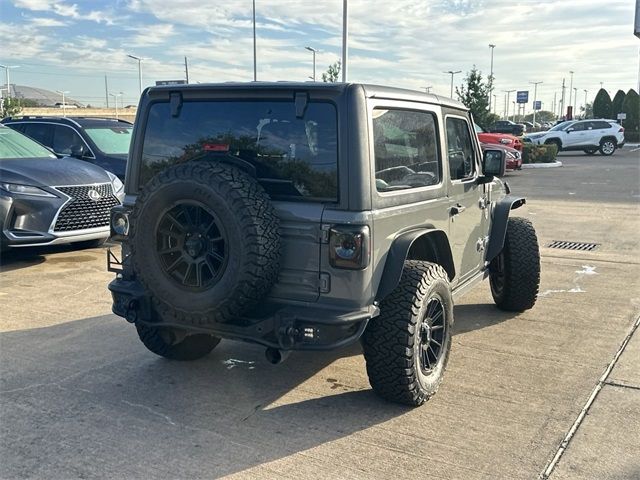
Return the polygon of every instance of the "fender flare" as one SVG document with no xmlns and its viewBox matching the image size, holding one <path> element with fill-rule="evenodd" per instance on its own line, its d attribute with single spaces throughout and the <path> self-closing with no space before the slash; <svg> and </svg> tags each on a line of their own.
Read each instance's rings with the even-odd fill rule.
<svg viewBox="0 0 640 480">
<path fill-rule="evenodd" d="M 497 203 L 493 211 L 492 218 L 491 230 L 485 256 L 485 262 L 491 262 L 503 249 L 510 212 L 512 210 L 520 207 L 526 203 L 526 198 L 513 195 L 507 195 Z"/>
<path fill-rule="evenodd" d="M 443 255 L 439 259 L 451 279 L 455 276 L 455 269 L 446 233 L 442 230 L 433 228 L 420 228 L 402 234 L 395 238 L 390 248 L 386 259 L 382 276 L 377 289 L 375 300 L 379 302 L 391 293 L 396 288 L 400 281 L 403 271 L 404 263 L 407 258 L 411 248 L 418 239 L 428 236 L 435 244 L 437 254 L 441 253 Z M 439 249 L 438 239 L 447 239 L 446 244 L 447 248 L 443 249 L 441 244 Z"/>
</svg>

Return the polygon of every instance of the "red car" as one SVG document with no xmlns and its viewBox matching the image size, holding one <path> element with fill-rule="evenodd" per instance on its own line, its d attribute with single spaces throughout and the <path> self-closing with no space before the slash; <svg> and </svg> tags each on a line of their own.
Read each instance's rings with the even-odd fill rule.
<svg viewBox="0 0 640 480">
<path fill-rule="evenodd" d="M 487 149 L 499 149 L 505 151 L 506 157 L 506 169 L 511 171 L 516 170 L 520 170 L 522 167 L 522 156 L 519 150 L 502 145 L 491 143 L 481 143 L 481 147 L 483 151 Z"/>
<path fill-rule="evenodd" d="M 479 140 L 482 143 L 496 144 L 512 148 L 522 152 L 523 146 L 521 139 L 511 134 L 485 132 L 480 126 L 474 124 L 474 127 Z"/>
</svg>

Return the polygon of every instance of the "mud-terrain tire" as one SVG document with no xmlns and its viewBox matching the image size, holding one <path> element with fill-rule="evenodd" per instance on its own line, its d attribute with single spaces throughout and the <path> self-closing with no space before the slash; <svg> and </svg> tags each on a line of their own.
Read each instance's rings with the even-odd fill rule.
<svg viewBox="0 0 640 480">
<path fill-rule="evenodd" d="M 405 261 L 401 282 L 392 293 L 381 302 L 379 316 L 371 320 L 362 338 L 363 349 L 369 381 L 374 391 L 387 400 L 412 406 L 419 406 L 435 394 L 443 378 L 450 352 L 453 321 L 453 303 L 448 275 L 440 265 L 418 261 Z"/>
<path fill-rule="evenodd" d="M 540 279 L 540 256 L 536 232 L 531 222 L 525 218 L 514 217 L 508 219 L 507 230 L 503 250 L 490 264 L 490 286 L 493 298 L 497 306 L 503 310 L 521 312 L 533 307 L 537 297 Z"/>
<path fill-rule="evenodd" d="M 132 263 L 138 279 L 151 294 L 156 311 L 166 320 L 172 323 L 202 325 L 230 321 L 258 302 L 270 289 L 278 276 L 280 252 L 279 222 L 268 195 L 254 179 L 236 167 L 220 163 L 188 162 L 165 170 L 157 175 L 146 185 L 136 201 L 133 212 L 130 239 Z"/>
<path fill-rule="evenodd" d="M 148 350 L 158 355 L 172 360 L 189 361 L 200 359 L 210 353 L 220 341 L 220 338 L 211 335 L 203 334 L 193 334 L 180 338 L 176 329 L 153 327 L 137 323 L 136 327 L 139 338 Z"/>
</svg>

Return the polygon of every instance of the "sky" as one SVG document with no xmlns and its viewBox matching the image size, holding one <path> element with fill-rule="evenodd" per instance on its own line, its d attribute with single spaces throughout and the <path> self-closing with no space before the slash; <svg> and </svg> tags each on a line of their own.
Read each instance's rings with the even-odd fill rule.
<svg viewBox="0 0 640 480">
<path fill-rule="evenodd" d="M 486 78 L 490 74 L 491 44 L 495 44 L 493 73 L 496 112 L 504 113 L 505 90 L 529 90 L 529 112 L 535 89 L 529 82 L 538 82 L 537 99 L 543 101 L 543 109 L 550 110 L 555 96 L 560 99 L 562 80 L 566 81 L 567 100 L 573 70 L 573 87 L 577 89 L 576 107 L 584 104 L 585 88 L 590 102 L 602 84 L 612 96 L 620 89 L 638 88 L 640 40 L 633 35 L 634 0 L 349 0 L 348 80 L 416 89 L 431 87 L 431 92 L 449 96 L 451 76 L 446 71 L 463 71 L 454 77 L 457 87 L 474 64 Z M 0 0 L 0 64 L 19 67 L 10 70 L 10 83 L 54 90 L 69 90 L 69 97 L 94 106 L 105 105 L 105 74 L 109 93 L 122 95 L 123 104 L 136 104 L 139 94 L 137 62 L 126 55 L 141 57 L 143 87 L 161 80 L 185 79 L 184 56 L 188 58 L 190 82 L 252 81 L 253 73 L 252 0 Z M 281 80 L 306 81 L 312 73 L 312 53 L 303 47 L 317 48 L 317 77 L 342 56 L 342 0 L 256 0 L 257 79 L 267 81 Z M 0 68 L 0 84 L 5 84 L 5 70 Z"/>
</svg>

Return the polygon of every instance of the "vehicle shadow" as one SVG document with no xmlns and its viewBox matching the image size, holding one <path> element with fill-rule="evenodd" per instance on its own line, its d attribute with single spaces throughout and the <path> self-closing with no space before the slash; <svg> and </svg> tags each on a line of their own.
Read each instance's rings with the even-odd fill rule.
<svg viewBox="0 0 640 480">
<path fill-rule="evenodd" d="M 105 248 L 110 244 L 99 247 L 82 246 L 78 244 L 63 244 L 61 245 L 55 245 L 36 247 L 12 248 L 0 255 L 0 273 L 16 270 L 40 264 L 50 260 L 49 256 L 54 256 L 58 254 L 88 250 L 92 251 Z"/>
<path fill-rule="evenodd" d="M 276 366 L 266 363 L 262 346 L 224 340 L 207 358 L 193 362 L 171 362 L 149 353 L 138 340 L 133 327 L 112 314 L 38 329 L 0 333 L 0 390 L 4 429 L 12 434 L 0 439 L 3 460 L 0 477 L 101 477 L 107 472 L 119 477 L 144 478 L 152 472 L 154 478 L 211 478 L 242 472 L 338 441 L 345 449 L 358 448 L 344 438 L 408 414 L 421 418 L 437 415 L 429 404 L 417 410 L 379 400 L 368 385 L 359 344 L 334 352 L 293 352 L 286 362 Z M 490 305 L 465 305 L 456 307 L 456 334 L 506 321 L 508 317 Z M 314 462 L 298 461 L 296 477 L 315 477 Z M 335 472 L 324 472 L 334 478 L 344 476 L 344 467 L 336 455 Z M 408 441 L 421 443 L 430 437 L 427 430 L 413 434 Z M 258 472 L 259 477 L 278 475 L 268 470 Z M 364 472 L 353 470 L 350 476 L 359 477 Z"/>
<path fill-rule="evenodd" d="M 508 312 L 498 309 L 493 303 L 489 304 L 468 304 L 456 305 L 454 308 L 454 322 L 453 335 L 461 334 L 492 326 L 515 318 L 519 314 L 515 312 Z"/>
</svg>

